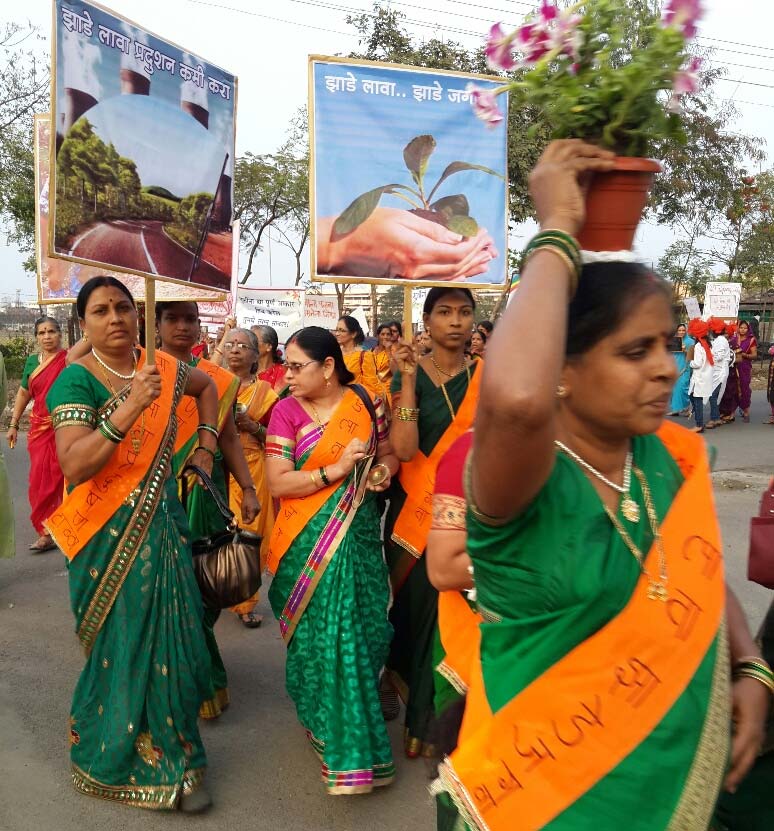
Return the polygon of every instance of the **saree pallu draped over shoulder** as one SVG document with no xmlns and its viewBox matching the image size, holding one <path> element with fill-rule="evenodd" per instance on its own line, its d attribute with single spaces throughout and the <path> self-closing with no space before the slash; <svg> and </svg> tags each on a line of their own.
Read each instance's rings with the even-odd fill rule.
<svg viewBox="0 0 774 831">
<path fill-rule="evenodd" d="M 68 557 L 70 596 L 79 638 L 87 657 L 73 696 L 69 729 L 73 783 L 81 793 L 138 807 L 157 809 L 175 809 L 180 794 L 192 792 L 203 780 L 206 758 L 197 725 L 198 706 L 208 692 L 210 664 L 202 632 L 202 604 L 192 565 L 188 527 L 170 470 L 178 420 L 171 417 L 184 391 L 189 369 L 159 352 L 155 358 L 162 377 L 162 395 L 147 409 L 141 448 L 134 453 L 130 434 L 115 450 L 107 465 L 90 480 L 72 489 L 50 522 L 50 530 Z M 72 426 L 95 428 L 98 420 L 113 412 L 129 394 L 129 386 L 112 395 L 83 366 L 75 365 L 65 369 L 49 395 L 55 429 Z"/>
<path fill-rule="evenodd" d="M 268 596 L 287 648 L 286 683 L 300 722 L 321 762 L 321 777 L 329 794 L 358 794 L 389 784 L 395 776 L 392 752 L 379 702 L 378 683 L 393 633 L 386 617 L 389 600 L 388 575 L 382 554 L 379 513 L 374 495 L 365 489 L 370 460 L 359 464 L 347 477 L 301 499 L 282 499 L 271 539 L 269 567 L 275 574 Z M 354 437 L 362 440 L 371 454 L 387 435 L 383 405 L 376 403 L 377 424 L 356 393 L 348 391 L 325 427 L 312 423 L 293 398 L 279 402 L 272 415 L 267 442 L 267 456 L 292 460 L 296 470 L 311 470 L 334 463 Z"/>
<path fill-rule="evenodd" d="M 730 720 L 729 661 L 724 622 L 725 589 L 719 529 L 715 515 L 706 453 L 700 441 L 671 423 L 658 434 L 676 461 L 690 469 L 660 528 L 669 568 L 668 599 L 664 602 L 648 597 L 649 577 L 641 575 L 628 602 L 616 616 L 507 700 L 507 678 L 485 680 L 480 660 L 474 675 L 457 750 L 441 765 L 434 791 L 449 793 L 469 828 L 479 831 L 501 831 L 593 827 L 606 831 L 625 827 L 697 831 L 708 828 L 727 760 Z M 621 778 L 610 775 L 635 752 L 641 766 L 649 766 L 647 776 L 654 805 L 641 804 L 644 824 L 615 810 L 601 811 L 607 788 L 622 788 Z M 699 710 L 702 728 L 691 731 L 667 719 L 681 698 Z M 653 791 L 667 754 L 683 773 L 682 790 L 673 782 Z M 583 798 L 594 792 L 594 815 L 582 813 Z M 508 702 L 494 712 L 488 702 L 494 699 Z M 641 795 L 638 783 L 628 778 L 626 787 Z M 652 552 L 646 563 L 651 570 L 656 557 Z"/>
<path fill-rule="evenodd" d="M 31 513 L 30 518 L 33 526 L 38 533 L 44 533 L 44 522 L 61 503 L 64 490 L 64 478 L 57 458 L 54 433 L 51 417 L 46 406 L 46 396 L 56 379 L 65 367 L 67 351 L 61 350 L 45 362 L 38 365 L 25 379 L 28 391 L 33 399 L 33 405 L 28 436 L 28 450 L 30 457 L 30 469 L 28 490 Z"/>
</svg>

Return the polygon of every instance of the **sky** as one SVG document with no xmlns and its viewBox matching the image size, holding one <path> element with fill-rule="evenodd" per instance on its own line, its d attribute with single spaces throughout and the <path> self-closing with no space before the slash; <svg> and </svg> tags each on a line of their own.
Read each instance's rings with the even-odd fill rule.
<svg viewBox="0 0 774 831">
<path fill-rule="evenodd" d="M 291 119 L 307 98 L 307 58 L 309 54 L 326 55 L 346 54 L 359 48 L 355 28 L 346 23 L 346 15 L 372 11 L 371 0 L 149 0 L 102 0 L 109 8 L 238 76 L 237 156 L 249 151 L 258 154 L 275 151 L 283 141 Z M 727 67 L 727 78 L 718 84 L 719 95 L 732 100 L 741 115 L 733 129 L 764 138 L 770 166 L 774 163 L 774 49 L 766 35 L 774 29 L 774 4 L 767 0 L 704 0 L 705 15 L 700 28 L 700 45 L 715 48 L 713 62 Z M 418 39 L 438 37 L 457 41 L 472 49 L 482 42 L 492 22 L 516 25 L 534 4 L 512 0 L 390 0 L 390 7 L 407 15 L 405 25 Z M 279 243 L 276 231 L 259 257 L 249 284 L 253 287 L 292 285 L 296 265 L 290 252 Z M 23 301 L 35 299 L 35 277 L 22 271 L 22 256 L 11 246 L 0 244 L 0 298 L 20 289 Z M 669 229 L 643 225 L 636 246 L 643 260 L 655 262 L 672 239 Z M 51 0 L 27 0 L 15 18 L 18 22 L 28 19 L 47 33 L 51 24 Z M 534 230 L 529 225 L 516 229 L 511 244 L 522 245 Z"/>
</svg>

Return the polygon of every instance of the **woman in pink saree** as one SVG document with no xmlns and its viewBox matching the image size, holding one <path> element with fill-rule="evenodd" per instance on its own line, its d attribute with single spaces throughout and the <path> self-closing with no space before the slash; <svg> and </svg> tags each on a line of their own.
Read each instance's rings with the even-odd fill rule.
<svg viewBox="0 0 774 831">
<path fill-rule="evenodd" d="M 30 401 L 33 405 L 28 436 L 28 449 L 30 457 L 29 494 L 32 524 L 39 536 L 29 549 L 36 553 L 41 553 L 57 547 L 42 524 L 63 501 L 64 481 L 57 457 L 51 417 L 46 406 L 46 396 L 53 383 L 68 362 L 68 353 L 61 345 L 61 331 L 58 321 L 49 317 L 40 317 L 35 324 L 35 336 L 40 351 L 27 359 L 14 405 L 7 436 L 9 447 L 14 449 L 17 439 L 20 420 Z"/>
</svg>

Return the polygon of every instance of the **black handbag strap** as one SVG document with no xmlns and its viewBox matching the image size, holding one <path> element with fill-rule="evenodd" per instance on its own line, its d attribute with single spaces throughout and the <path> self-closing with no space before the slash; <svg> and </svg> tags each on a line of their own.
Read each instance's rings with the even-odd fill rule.
<svg viewBox="0 0 774 831">
<path fill-rule="evenodd" d="M 360 385 L 355 383 L 349 385 L 350 389 L 357 394 L 365 406 L 371 418 L 373 425 L 374 431 L 378 436 L 377 417 L 375 407 L 371 398 L 366 390 Z"/>
<path fill-rule="evenodd" d="M 197 475 L 212 498 L 227 525 L 233 525 L 235 520 L 235 515 L 228 506 L 210 476 L 200 467 L 193 464 L 187 463 L 181 472 L 180 476 L 182 483 L 182 500 L 183 504 L 187 509 L 187 502 L 188 490 L 186 473 L 190 471 Z"/>
</svg>

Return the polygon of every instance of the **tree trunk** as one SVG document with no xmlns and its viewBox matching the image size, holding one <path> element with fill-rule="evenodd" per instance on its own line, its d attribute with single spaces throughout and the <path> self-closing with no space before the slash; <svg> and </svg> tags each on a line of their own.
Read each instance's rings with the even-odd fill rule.
<svg viewBox="0 0 774 831">
<path fill-rule="evenodd" d="M 378 324 L 378 297 L 376 284 L 372 283 L 370 288 L 371 290 L 371 332 L 375 337 Z"/>
</svg>

